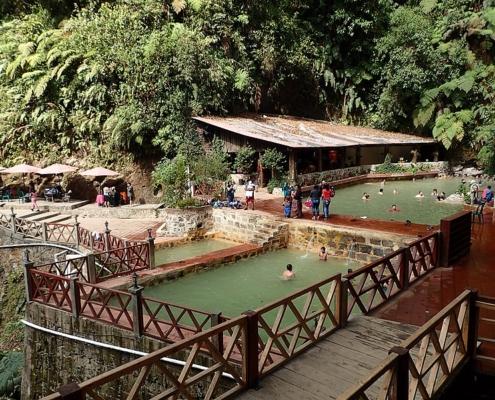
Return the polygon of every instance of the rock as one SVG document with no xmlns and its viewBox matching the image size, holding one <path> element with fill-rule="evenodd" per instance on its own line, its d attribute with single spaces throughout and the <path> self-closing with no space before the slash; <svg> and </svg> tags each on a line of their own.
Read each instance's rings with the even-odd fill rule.
<svg viewBox="0 0 495 400">
<path fill-rule="evenodd" d="M 470 168 L 465 168 L 461 171 L 463 175 L 470 176 L 479 176 L 483 174 L 483 171 L 473 167 L 468 167 Z"/>
<path fill-rule="evenodd" d="M 458 204 L 464 204 L 464 197 L 461 195 L 457 193 L 456 193 L 449 195 L 445 200 L 446 202 Z"/>
</svg>

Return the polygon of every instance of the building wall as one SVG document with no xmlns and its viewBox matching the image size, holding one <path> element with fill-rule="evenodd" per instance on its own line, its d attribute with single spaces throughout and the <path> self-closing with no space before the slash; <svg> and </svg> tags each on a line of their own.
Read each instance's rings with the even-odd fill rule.
<svg viewBox="0 0 495 400">
<path fill-rule="evenodd" d="M 366 147 L 361 147 L 361 156 L 360 165 L 378 164 L 383 163 L 385 156 L 385 146 L 368 146 Z"/>
</svg>

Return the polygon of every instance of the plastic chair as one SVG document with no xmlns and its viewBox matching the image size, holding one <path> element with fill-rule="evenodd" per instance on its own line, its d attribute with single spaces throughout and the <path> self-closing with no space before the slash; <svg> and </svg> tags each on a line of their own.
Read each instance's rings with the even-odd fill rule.
<svg viewBox="0 0 495 400">
<path fill-rule="evenodd" d="M 10 192 L 9 190 L 4 190 L 2 194 L 1 199 L 2 201 L 6 201 L 10 202 L 11 199 Z"/>
<path fill-rule="evenodd" d="M 21 190 L 19 190 L 18 193 L 18 199 L 20 203 L 24 203 L 25 201 L 25 193 Z"/>
<path fill-rule="evenodd" d="M 472 221 L 474 222 L 477 216 L 479 222 L 484 224 L 483 208 L 484 210 L 485 202 L 482 202 L 478 204 L 476 210 L 472 212 Z"/>
</svg>

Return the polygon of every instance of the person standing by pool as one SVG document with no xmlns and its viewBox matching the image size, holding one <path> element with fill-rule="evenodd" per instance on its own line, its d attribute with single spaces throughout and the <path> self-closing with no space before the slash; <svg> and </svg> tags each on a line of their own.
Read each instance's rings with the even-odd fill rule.
<svg viewBox="0 0 495 400">
<path fill-rule="evenodd" d="M 254 197 L 255 187 L 254 183 L 250 180 L 247 184 L 245 188 L 246 203 L 245 210 L 247 210 L 249 209 L 249 205 L 251 202 L 252 206 L 252 210 L 254 210 Z"/>
<path fill-rule="evenodd" d="M 127 196 L 129 203 L 130 207 L 131 206 L 133 205 L 134 197 L 134 190 L 132 185 L 129 181 L 127 184 L 126 192 L 127 190 Z"/>
<path fill-rule="evenodd" d="M 295 218 L 301 218 L 303 217 L 302 208 L 302 193 L 301 189 L 299 185 L 296 185 L 294 193 L 292 197 L 296 202 L 296 216 L 293 217 Z"/>
<path fill-rule="evenodd" d="M 319 210 L 321 193 L 318 185 L 314 185 L 314 186 L 310 193 L 310 197 L 312 209 L 312 219 L 315 220 L 319 219 Z"/>
<path fill-rule="evenodd" d="M 38 205 L 37 202 L 37 193 L 35 189 L 33 189 L 30 193 L 30 197 L 32 205 L 32 211 L 34 211 L 36 209 L 38 211 L 40 210 Z"/>
<path fill-rule="evenodd" d="M 323 188 L 321 196 L 322 196 L 323 204 L 324 219 L 327 220 L 329 217 L 329 211 L 331 200 L 331 199 L 334 195 L 334 191 L 332 189 L 329 185 L 330 184 L 325 184 Z"/>
<path fill-rule="evenodd" d="M 285 218 L 289 218 L 291 217 L 292 205 L 292 199 L 290 195 L 289 196 L 285 196 L 283 204 Z"/>
<path fill-rule="evenodd" d="M 482 200 L 486 203 L 488 203 L 492 201 L 494 196 L 493 193 L 491 186 L 488 186 L 483 190 L 482 195 Z"/>
<path fill-rule="evenodd" d="M 295 278 L 295 272 L 293 272 L 293 268 L 292 264 L 287 264 L 286 269 L 283 274 L 283 279 L 286 280 L 291 280 Z"/>
<path fill-rule="evenodd" d="M 476 204 L 478 201 L 478 197 L 479 185 L 477 184 L 475 180 L 471 180 L 470 183 L 470 193 L 471 205 Z"/>
<path fill-rule="evenodd" d="M 109 207 L 110 203 L 110 188 L 107 186 L 106 185 L 103 189 L 104 202 L 104 206 L 107 207 Z"/>
<path fill-rule="evenodd" d="M 234 202 L 235 194 L 235 187 L 233 183 L 231 182 L 229 182 L 226 189 L 226 195 L 229 208 L 230 207 L 232 207 Z"/>
</svg>

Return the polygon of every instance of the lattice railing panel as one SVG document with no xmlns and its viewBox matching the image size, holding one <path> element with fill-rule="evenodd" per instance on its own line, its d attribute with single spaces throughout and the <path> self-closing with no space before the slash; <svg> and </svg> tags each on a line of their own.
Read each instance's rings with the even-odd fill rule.
<svg viewBox="0 0 495 400">
<path fill-rule="evenodd" d="M 77 242 L 77 230 L 75 225 L 51 223 L 47 223 L 47 240 L 52 242 L 63 243 L 68 243 L 72 244 Z"/>
<path fill-rule="evenodd" d="M 11 216 L 7 214 L 0 213 L 0 227 L 2 227 L 6 229 L 11 229 Z"/>
<path fill-rule="evenodd" d="M 338 328 L 339 324 L 337 313 L 337 299 L 339 295 L 340 283 L 340 274 L 318 284 L 298 292 L 288 297 L 257 310 L 258 314 L 259 358 L 259 375 L 264 375 L 277 365 L 291 358 L 318 340 L 328 335 Z"/>
<path fill-rule="evenodd" d="M 78 288 L 81 301 L 80 314 L 86 317 L 103 321 L 120 327 L 129 330 L 133 330 L 133 316 L 130 309 L 132 298 L 130 293 L 102 288 L 96 285 L 85 283 L 79 283 Z"/>
<path fill-rule="evenodd" d="M 144 243 L 117 249 L 109 251 L 95 254 L 97 261 L 100 266 L 97 270 L 97 278 L 99 282 L 117 276 L 129 274 L 141 270 L 149 268 L 149 247 L 148 243 Z"/>
<path fill-rule="evenodd" d="M 217 326 L 210 330 L 137 359 L 114 369 L 100 376 L 79 384 L 81 397 L 79 398 L 101 400 L 112 399 L 191 399 L 219 400 L 228 398 L 244 389 L 246 385 L 245 360 L 245 348 L 237 356 L 239 363 L 230 362 L 236 349 L 236 343 L 245 343 L 243 339 L 246 335 L 246 317 L 240 317 Z M 214 342 L 219 335 L 224 336 L 224 344 L 223 349 L 218 349 Z M 165 358 L 169 359 L 186 360 L 180 365 L 165 362 Z M 54 400 L 62 398 L 59 392 L 45 398 L 45 400 Z M 208 354 L 211 359 L 211 363 L 206 363 L 204 354 Z"/>
<path fill-rule="evenodd" d="M 70 279 L 55 275 L 42 271 L 34 269 L 29 269 L 29 276 L 31 289 L 30 300 L 53 306 L 66 311 L 71 311 L 72 309 L 70 294 Z"/>
<path fill-rule="evenodd" d="M 348 308 L 348 315 L 350 315 L 359 309 L 363 314 L 367 314 L 375 308 L 385 302 L 404 288 L 402 269 L 405 267 L 404 259 L 405 255 L 405 250 L 399 250 L 377 261 L 363 267 L 345 276 L 349 281 L 348 289 L 349 293 Z"/>
<path fill-rule="evenodd" d="M 43 239 L 43 224 L 35 221 L 31 221 L 26 219 L 16 218 L 15 233 L 20 234 L 24 236 L 39 239 Z"/>
<path fill-rule="evenodd" d="M 39 270 L 61 276 L 70 278 L 71 277 L 78 277 L 81 281 L 88 282 L 88 272 L 87 270 L 88 266 L 87 262 L 88 260 L 86 256 L 80 256 L 82 257 L 72 258 L 60 261 L 47 263 L 42 265 L 36 266 L 36 269 Z"/>
<path fill-rule="evenodd" d="M 211 315 L 202 311 L 183 307 L 178 305 L 163 302 L 150 298 L 143 297 L 142 300 L 144 325 L 143 326 L 145 335 L 164 340 L 175 341 L 182 340 L 195 334 L 209 329 L 211 324 Z"/>
<path fill-rule="evenodd" d="M 427 237 L 422 238 L 414 242 L 409 245 L 409 253 L 408 257 L 409 263 L 409 282 L 412 282 L 424 275 L 437 266 L 438 236 L 437 232 Z"/>
</svg>

